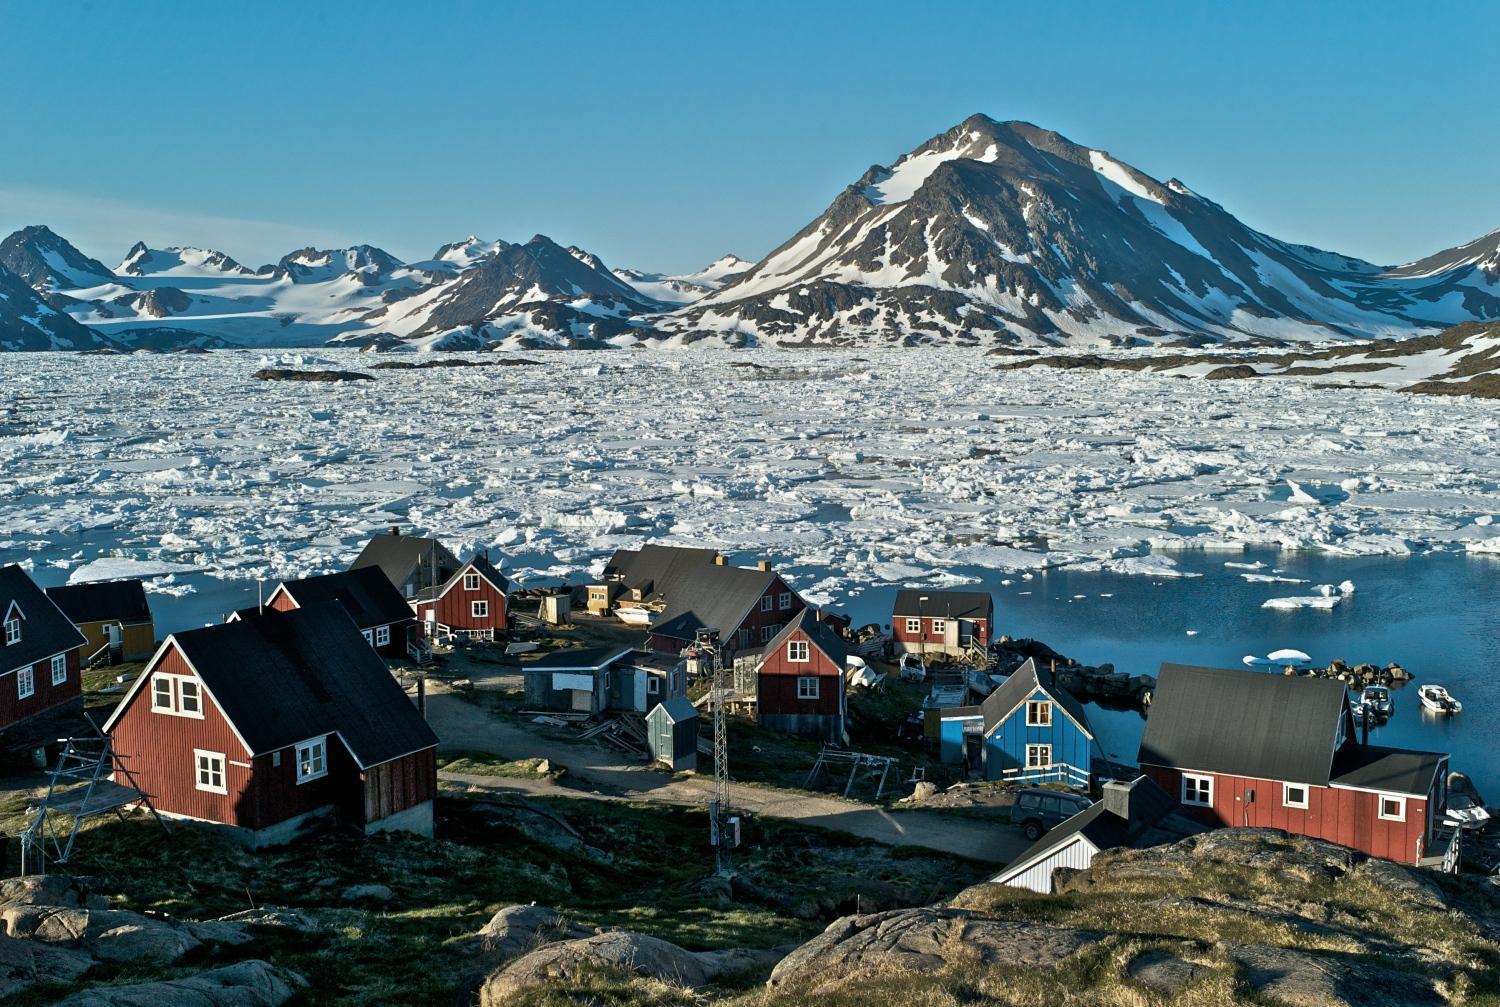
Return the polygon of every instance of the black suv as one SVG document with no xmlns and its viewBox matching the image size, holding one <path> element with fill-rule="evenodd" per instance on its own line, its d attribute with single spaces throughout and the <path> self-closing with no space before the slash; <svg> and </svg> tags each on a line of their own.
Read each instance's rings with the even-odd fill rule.
<svg viewBox="0 0 1500 1007">
<path fill-rule="evenodd" d="M 1018 792 L 1012 811 L 1012 822 L 1019 825 L 1028 840 L 1035 841 L 1056 825 L 1091 806 L 1093 802 L 1084 796 L 1037 788 L 1025 788 Z"/>
</svg>

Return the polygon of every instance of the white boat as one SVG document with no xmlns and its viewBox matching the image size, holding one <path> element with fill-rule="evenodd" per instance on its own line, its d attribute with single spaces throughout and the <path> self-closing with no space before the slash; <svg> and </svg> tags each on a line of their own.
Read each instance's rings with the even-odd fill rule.
<svg viewBox="0 0 1500 1007">
<path fill-rule="evenodd" d="M 1465 829 L 1481 829 L 1487 824 L 1491 817 L 1486 809 L 1465 795 L 1451 793 L 1444 821 Z"/>
<path fill-rule="evenodd" d="M 650 609 L 633 606 L 625 606 L 615 609 L 615 615 L 624 623 L 634 626 L 649 627 L 652 623 L 657 613 Z"/>
<path fill-rule="evenodd" d="M 1418 690 L 1418 695 L 1423 707 L 1435 713 L 1446 714 L 1456 714 L 1462 712 L 1462 704 L 1448 693 L 1443 685 L 1429 684 L 1420 686 Z"/>
<path fill-rule="evenodd" d="M 926 676 L 925 666 L 920 656 L 910 653 L 906 653 L 901 656 L 898 674 L 902 680 L 919 682 L 925 680 Z"/>
</svg>

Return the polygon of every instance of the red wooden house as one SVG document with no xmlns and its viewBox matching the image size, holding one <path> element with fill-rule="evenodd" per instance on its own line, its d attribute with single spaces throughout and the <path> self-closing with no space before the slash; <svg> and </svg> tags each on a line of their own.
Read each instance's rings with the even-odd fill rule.
<svg viewBox="0 0 1500 1007">
<path fill-rule="evenodd" d="M 86 639 L 72 622 L 19 565 L 0 566 L 0 735 L 9 735 L 43 713 L 81 706 L 80 653 Z"/>
<path fill-rule="evenodd" d="M 897 594 L 892 613 L 892 637 L 896 653 L 914 653 L 926 656 L 964 657 L 985 655 L 991 642 L 994 622 L 994 602 L 989 592 L 933 591 L 903 590 Z"/>
<path fill-rule="evenodd" d="M 809 736 L 836 743 L 847 743 L 845 671 L 848 654 L 847 645 L 812 609 L 803 609 L 766 645 L 757 668 L 757 719 L 762 725 L 785 732 Z"/>
<path fill-rule="evenodd" d="M 324 602 L 335 602 L 347 612 L 370 645 L 383 657 L 398 658 L 417 656 L 411 652 L 424 646 L 419 625 L 410 605 L 379 567 L 369 566 L 347 571 L 281 582 L 268 598 L 265 607 L 279 611 L 287 611 Z"/>
<path fill-rule="evenodd" d="M 412 605 L 429 638 L 499 639 L 506 635 L 508 581 L 483 553 L 477 553 L 442 584 L 420 592 Z"/>
<path fill-rule="evenodd" d="M 1362 744 L 1357 740 L 1346 687 L 1338 680 L 1163 664 L 1138 756 L 1143 773 L 1180 801 L 1187 813 L 1213 825 L 1267 827 L 1335 842 L 1375 856 L 1413 865 L 1456 869 L 1457 843 L 1453 830 L 1442 826 L 1447 808 L 1448 755 Z"/>
<path fill-rule="evenodd" d="M 161 814 L 225 826 L 251 848 L 287 842 L 312 821 L 334 819 L 367 831 L 404 830 L 431 836 L 436 779 L 436 736 L 342 607 L 326 602 L 288 611 L 251 611 L 228 623 L 174 634 L 165 641 L 103 727 L 112 736 L 114 754 Z"/>
</svg>

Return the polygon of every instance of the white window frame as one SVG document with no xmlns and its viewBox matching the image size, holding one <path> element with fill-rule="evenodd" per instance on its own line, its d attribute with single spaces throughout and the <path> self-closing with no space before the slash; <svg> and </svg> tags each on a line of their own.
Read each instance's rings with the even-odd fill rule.
<svg viewBox="0 0 1500 1007">
<path fill-rule="evenodd" d="M 65 684 L 68 676 L 67 659 L 65 654 L 52 657 L 50 666 L 51 674 L 51 684 L 55 686 Z"/>
<path fill-rule="evenodd" d="M 919 618 L 908 618 L 905 620 L 906 626 L 906 632 L 909 634 L 921 634 L 922 630 L 922 620 Z"/>
<path fill-rule="evenodd" d="M 328 776 L 328 768 L 327 735 L 321 738 L 312 739 L 295 745 L 296 781 L 298 785 Z"/>
<path fill-rule="evenodd" d="M 787 660 L 792 663 L 810 663 L 810 642 L 803 640 L 792 640 L 787 643 Z"/>
<path fill-rule="evenodd" d="M 478 573 L 472 572 L 464 574 L 463 585 L 464 591 L 476 591 L 480 590 L 480 577 Z"/>
<path fill-rule="evenodd" d="M 774 598 L 769 594 L 762 597 L 760 604 L 760 612 L 769 612 L 773 611 L 774 605 Z"/>
<path fill-rule="evenodd" d="M 178 712 L 183 716 L 194 718 L 203 718 L 203 689 L 201 683 L 195 678 L 184 676 L 178 679 L 176 683 L 176 703 Z M 189 687 L 191 687 L 191 695 L 192 709 L 189 709 L 188 698 Z"/>
<path fill-rule="evenodd" d="M 1200 774 L 1184 773 L 1181 776 L 1181 804 L 1200 807 L 1213 807 L 1215 777 Z M 1192 786 L 1193 796 L 1189 796 L 1190 782 Z"/>
<path fill-rule="evenodd" d="M 655 675 L 647 674 L 646 691 L 648 695 L 659 695 L 661 690 L 661 681 L 659 677 Z"/>
<path fill-rule="evenodd" d="M 20 642 L 22 633 L 21 620 L 17 618 L 5 620 L 4 625 L 5 645 L 9 646 Z"/>
<path fill-rule="evenodd" d="M 361 631 L 366 643 L 373 647 L 375 646 L 374 641 L 374 635 L 372 630 L 365 629 Z"/>
<path fill-rule="evenodd" d="M 1283 806 L 1289 808 L 1308 810 L 1309 804 L 1310 790 L 1307 785 L 1287 783 L 1283 781 L 1282 788 Z M 1292 791 L 1300 791 L 1301 795 L 1300 801 L 1292 799 Z"/>
<path fill-rule="evenodd" d="M 788 591 L 780 593 L 778 602 L 780 610 L 790 610 L 793 606 L 793 596 L 792 592 Z"/>
<path fill-rule="evenodd" d="M 820 698 L 820 679 L 816 676 L 799 676 L 797 680 L 798 700 L 816 700 Z"/>
<path fill-rule="evenodd" d="M 1048 744 L 1026 744 L 1026 769 L 1044 769 L 1049 768 L 1053 765 L 1052 756 L 1052 746 Z M 1039 753 L 1039 757 L 1033 756 Z"/>
<path fill-rule="evenodd" d="M 193 770 L 195 789 L 216 794 L 227 795 L 227 759 L 224 753 L 195 749 Z M 216 786 L 213 781 L 216 774 L 219 782 Z M 206 772 L 207 782 L 203 779 Z"/>
<path fill-rule="evenodd" d="M 1383 794 L 1377 794 L 1377 813 L 1380 820 L 1405 822 L 1407 818 L 1406 812 L 1407 800 L 1404 796 L 1399 796 Z M 1386 802 L 1394 802 L 1399 810 L 1395 815 L 1386 814 Z"/>
<path fill-rule="evenodd" d="M 151 711 L 155 713 L 197 719 L 204 719 L 204 690 L 200 681 L 193 676 L 159 672 L 152 674 L 151 691 Z M 183 684 L 191 684 L 195 709 L 187 709 L 184 699 Z M 161 705 L 158 701 L 163 695 L 158 686 L 159 682 L 169 685 L 165 695 L 170 705 Z"/>
<path fill-rule="evenodd" d="M 151 689 L 151 708 L 152 712 L 171 714 L 175 713 L 175 686 L 173 682 L 173 676 L 159 673 L 152 676 Z M 162 685 L 166 686 L 165 690 L 158 688 Z M 165 704 L 159 701 L 165 698 Z"/>
<path fill-rule="evenodd" d="M 35 679 L 33 667 L 28 665 L 17 670 L 16 675 L 18 700 L 24 700 L 35 694 Z"/>
<path fill-rule="evenodd" d="M 946 634 L 946 626 L 947 620 L 935 618 L 931 620 L 931 631 L 933 635 L 941 636 Z"/>
<path fill-rule="evenodd" d="M 1026 712 L 1026 727 L 1049 727 L 1053 726 L 1052 709 L 1053 703 L 1049 700 L 1028 700 Z"/>
<path fill-rule="evenodd" d="M 377 627 L 375 631 L 374 646 L 379 647 L 389 646 L 391 638 L 390 625 Z"/>
<path fill-rule="evenodd" d="M 476 600 L 471 602 L 471 618 L 488 618 L 489 614 L 489 604 L 488 600 Z"/>
</svg>

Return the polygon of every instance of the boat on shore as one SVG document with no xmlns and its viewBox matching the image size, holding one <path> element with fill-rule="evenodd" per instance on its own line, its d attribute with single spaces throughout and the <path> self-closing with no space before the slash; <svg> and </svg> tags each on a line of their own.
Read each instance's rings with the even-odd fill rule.
<svg viewBox="0 0 1500 1007">
<path fill-rule="evenodd" d="M 630 606 L 624 606 L 616 609 L 615 614 L 621 621 L 631 626 L 650 627 L 657 613 L 649 608 Z"/>
<path fill-rule="evenodd" d="M 1433 684 L 1419 686 L 1418 695 L 1424 708 L 1432 712 L 1442 714 L 1456 714 L 1462 711 L 1462 703 L 1451 695 L 1442 685 Z"/>
</svg>

